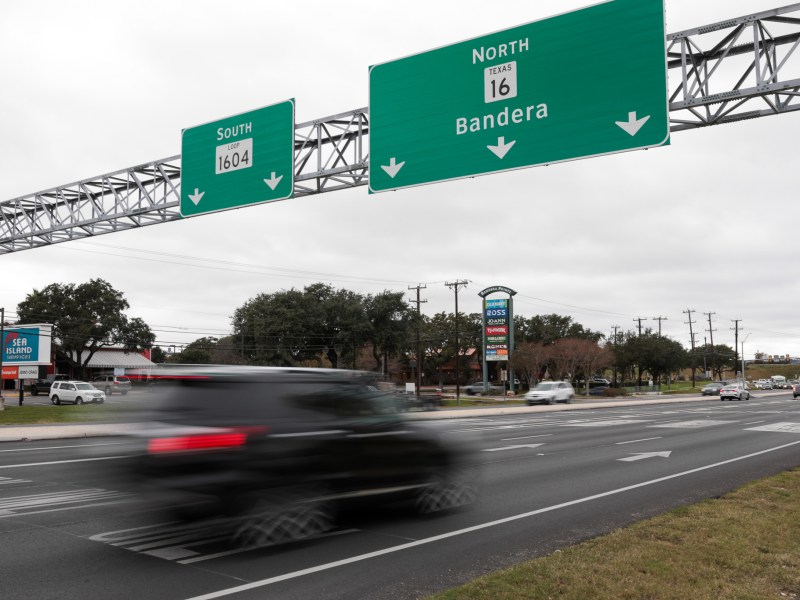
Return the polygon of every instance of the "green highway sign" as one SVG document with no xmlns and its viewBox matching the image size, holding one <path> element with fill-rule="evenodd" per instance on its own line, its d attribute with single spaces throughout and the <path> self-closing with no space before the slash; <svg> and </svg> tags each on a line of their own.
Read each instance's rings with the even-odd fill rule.
<svg viewBox="0 0 800 600">
<path fill-rule="evenodd" d="M 294 141 L 294 100 L 287 101 L 183 130 L 182 139 L 180 213 L 185 217 L 266 202 L 291 198 L 293 193 Z"/>
<path fill-rule="evenodd" d="M 668 97 L 665 48 L 664 0 L 610 0 L 597 5 L 371 67 L 369 79 L 370 149 L 369 187 L 372 192 L 388 190 L 599 155 L 669 144 Z"/>
</svg>

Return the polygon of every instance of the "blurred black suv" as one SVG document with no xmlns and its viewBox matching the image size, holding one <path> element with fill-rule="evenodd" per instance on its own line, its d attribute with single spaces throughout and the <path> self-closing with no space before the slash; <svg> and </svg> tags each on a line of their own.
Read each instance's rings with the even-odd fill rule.
<svg viewBox="0 0 800 600">
<path fill-rule="evenodd" d="M 156 373 L 154 419 L 139 436 L 142 444 L 133 469 L 142 484 L 174 508 L 191 506 L 202 514 L 231 517 L 237 539 L 248 545 L 262 545 L 306 537 L 332 528 L 338 508 L 346 501 L 410 501 L 421 513 L 431 513 L 469 504 L 476 498 L 477 484 L 473 447 L 468 441 L 447 439 L 432 428 L 413 425 L 399 416 L 395 394 L 383 392 L 375 386 L 375 374 L 340 370 L 283 368 L 201 367 Z"/>
</svg>

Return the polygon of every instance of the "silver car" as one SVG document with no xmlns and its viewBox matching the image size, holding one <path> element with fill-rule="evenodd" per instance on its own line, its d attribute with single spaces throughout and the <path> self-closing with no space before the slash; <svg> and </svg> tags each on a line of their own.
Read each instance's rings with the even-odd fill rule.
<svg viewBox="0 0 800 600">
<path fill-rule="evenodd" d="M 540 382 L 536 387 L 525 394 L 525 399 L 528 405 L 538 404 L 536 403 L 553 404 L 559 402 L 570 403 L 574 400 L 575 392 L 571 384 L 564 381 L 552 381 L 550 382 Z"/>
<path fill-rule="evenodd" d="M 749 400 L 750 394 L 743 384 L 737 383 L 729 384 L 721 388 L 719 393 L 721 401 L 728 400 Z"/>
</svg>

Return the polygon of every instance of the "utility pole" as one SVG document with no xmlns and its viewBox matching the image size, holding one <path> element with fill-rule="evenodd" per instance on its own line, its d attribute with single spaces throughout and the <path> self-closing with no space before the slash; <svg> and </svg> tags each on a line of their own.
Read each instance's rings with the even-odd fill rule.
<svg viewBox="0 0 800 600">
<path fill-rule="evenodd" d="M 730 329 L 735 330 L 734 360 L 734 372 L 736 372 L 738 365 L 738 347 L 739 325 L 742 319 L 731 320 L 735 323 L 735 327 Z"/>
<path fill-rule="evenodd" d="M 653 317 L 652 320 L 657 320 L 658 322 L 658 336 L 661 337 L 662 333 L 662 329 L 661 322 L 664 320 L 668 320 L 668 317 L 658 316 L 657 317 Z"/>
<path fill-rule="evenodd" d="M 693 322 L 691 316 L 692 312 L 696 312 L 691 309 L 688 309 L 682 312 L 688 315 L 689 321 L 684 323 L 688 323 L 690 331 L 690 341 L 692 353 L 692 387 L 694 388 L 696 383 L 695 374 L 694 360 L 695 356 L 695 335 L 692 329 Z"/>
<path fill-rule="evenodd" d="M 613 336 L 613 340 L 615 356 L 614 360 L 613 369 L 613 387 L 617 389 L 617 367 L 616 352 L 616 348 L 618 341 L 618 331 L 621 327 L 619 325 L 615 325 L 612 327 L 614 331 Z"/>
<path fill-rule="evenodd" d="M 638 335 L 641 336 L 642 334 L 642 321 L 647 320 L 649 319 L 645 318 L 638 317 L 633 319 L 634 322 L 638 322 Z"/>
<path fill-rule="evenodd" d="M 454 290 L 455 298 L 455 366 L 456 388 L 456 398 L 457 406 L 460 406 L 460 363 L 459 330 L 458 293 L 461 287 L 467 287 L 468 281 L 466 280 L 457 280 L 454 282 L 445 282 L 446 286 Z"/>
<path fill-rule="evenodd" d="M 713 336 L 713 332 L 715 331 L 712 327 L 712 321 L 711 317 L 716 313 L 711 312 L 707 313 L 702 313 L 708 316 L 708 320 L 709 328 L 708 330 L 711 343 L 711 356 L 712 372 L 716 364 L 715 355 L 715 350 Z"/>
<path fill-rule="evenodd" d="M 416 347 L 415 351 L 416 355 L 416 376 L 415 380 L 416 386 L 416 395 L 420 396 L 422 360 L 421 349 L 420 328 L 421 318 L 421 303 L 426 303 L 428 300 L 420 300 L 420 289 L 426 289 L 425 285 L 419 284 L 416 286 L 409 286 L 408 290 L 416 290 L 416 300 L 412 300 L 411 302 L 416 304 L 417 316 L 416 339 Z"/>
</svg>

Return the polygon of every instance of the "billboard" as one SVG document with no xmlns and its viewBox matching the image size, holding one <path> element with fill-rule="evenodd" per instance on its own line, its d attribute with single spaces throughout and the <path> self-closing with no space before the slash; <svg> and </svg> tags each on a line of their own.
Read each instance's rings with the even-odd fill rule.
<svg viewBox="0 0 800 600">
<path fill-rule="evenodd" d="M 1 343 L 3 366 L 31 365 L 50 365 L 51 358 L 52 324 L 33 324 L 4 328 Z"/>
</svg>

